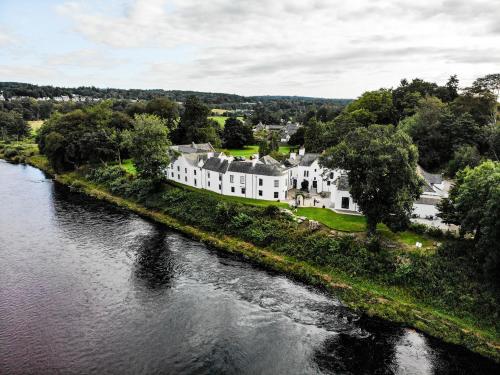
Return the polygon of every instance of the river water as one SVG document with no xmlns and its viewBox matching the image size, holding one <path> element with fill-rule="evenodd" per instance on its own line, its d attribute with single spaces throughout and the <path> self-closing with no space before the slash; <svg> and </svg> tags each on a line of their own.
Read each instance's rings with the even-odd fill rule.
<svg viewBox="0 0 500 375">
<path fill-rule="evenodd" d="M 72 192 L 48 179 L 38 170 L 27 166 L 13 165 L 0 161 L 0 374 L 317 374 L 475 374 L 499 373 L 499 368 L 494 363 L 458 347 L 445 344 L 409 329 L 358 316 L 345 308 L 333 297 L 299 283 L 207 248 L 203 245 L 132 214 Z"/>
</svg>

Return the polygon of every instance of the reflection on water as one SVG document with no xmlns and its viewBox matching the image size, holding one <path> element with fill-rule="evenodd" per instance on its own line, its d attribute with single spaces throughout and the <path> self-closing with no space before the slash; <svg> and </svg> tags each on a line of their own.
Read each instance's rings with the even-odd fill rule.
<svg viewBox="0 0 500 375">
<path fill-rule="evenodd" d="M 316 374 L 479 374 L 498 373 L 498 367 L 489 361 L 457 347 L 444 344 L 414 331 L 359 316 L 343 306 L 333 297 L 275 274 L 263 271 L 234 257 L 218 254 L 202 245 L 121 210 L 74 193 L 46 179 L 34 168 L 0 164 L 0 373 L 17 374 L 85 373 L 144 374 L 170 373 L 175 374 Z"/>
</svg>

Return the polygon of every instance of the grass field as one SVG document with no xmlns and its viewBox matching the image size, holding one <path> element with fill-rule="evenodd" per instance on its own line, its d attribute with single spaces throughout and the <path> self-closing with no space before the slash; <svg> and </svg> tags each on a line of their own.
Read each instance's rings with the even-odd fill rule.
<svg viewBox="0 0 500 375">
<path fill-rule="evenodd" d="M 229 155 L 236 156 L 249 157 L 253 155 L 258 153 L 258 145 L 251 145 L 249 146 L 245 146 L 245 148 L 241 149 L 219 149 L 217 150 L 223 152 Z M 279 151 L 280 153 L 288 155 L 290 151 L 290 146 L 280 146 Z"/>
<path fill-rule="evenodd" d="M 219 109 L 215 108 L 217 109 L 211 109 L 211 114 L 213 114 L 219 116 L 228 111 L 227 109 Z"/>
<path fill-rule="evenodd" d="M 214 120 L 223 128 L 225 124 L 226 119 L 229 118 L 226 116 L 208 116 L 208 119 L 210 119 Z M 243 117 L 237 117 L 239 120 L 243 122 L 244 121 Z"/>
<path fill-rule="evenodd" d="M 44 121 L 45 120 L 36 120 L 34 121 L 27 121 L 28 124 L 31 128 L 33 133 L 34 133 L 43 125 Z"/>
</svg>

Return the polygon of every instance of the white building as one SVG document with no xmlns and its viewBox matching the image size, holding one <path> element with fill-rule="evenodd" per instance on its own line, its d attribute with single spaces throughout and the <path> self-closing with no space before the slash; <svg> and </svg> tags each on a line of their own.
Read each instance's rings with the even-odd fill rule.
<svg viewBox="0 0 500 375">
<path fill-rule="evenodd" d="M 215 151 L 210 144 L 192 144 L 188 145 L 171 146 L 171 149 L 175 155 L 166 171 L 168 179 L 187 185 L 212 191 L 225 195 L 268 200 L 285 200 L 289 195 L 291 171 L 269 156 L 260 159 L 246 160 L 237 160 Z"/>
<path fill-rule="evenodd" d="M 305 148 L 300 148 L 298 154 L 291 153 L 285 164 L 290 166 L 292 169 L 292 186 L 297 189 L 299 189 L 313 193 L 331 193 L 333 182 L 338 173 L 332 170 L 322 168 L 319 163 L 320 154 L 316 153 L 305 153 Z"/>
<path fill-rule="evenodd" d="M 428 173 L 419 166 L 417 166 L 417 172 L 424 180 L 423 192 L 418 200 L 415 201 L 413 207 L 413 217 L 432 220 L 437 218 L 438 210 L 437 205 L 443 197 L 447 197 L 452 183 L 443 179 L 441 175 Z M 355 203 L 350 194 L 347 173 L 344 172 L 337 176 L 333 185 L 331 197 L 331 207 L 340 211 L 344 210 L 360 212 L 359 206 Z"/>
</svg>

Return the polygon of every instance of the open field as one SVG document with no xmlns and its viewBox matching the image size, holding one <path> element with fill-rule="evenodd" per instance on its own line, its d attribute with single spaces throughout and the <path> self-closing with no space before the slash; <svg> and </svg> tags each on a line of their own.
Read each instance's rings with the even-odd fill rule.
<svg viewBox="0 0 500 375">
<path fill-rule="evenodd" d="M 225 122 L 228 117 L 226 116 L 209 116 L 208 119 L 210 119 L 214 120 L 223 128 L 225 124 Z M 237 117 L 239 120 L 243 122 L 244 121 L 243 117 Z"/>
<path fill-rule="evenodd" d="M 241 149 L 223 149 L 221 148 L 217 150 L 223 152 L 229 155 L 234 156 L 249 157 L 253 155 L 258 153 L 258 149 L 259 149 L 258 145 L 251 145 L 249 146 L 245 146 L 245 148 Z M 283 154 L 288 155 L 290 152 L 291 147 L 286 145 L 284 146 L 280 146 L 279 151 L 279 152 Z"/>
<path fill-rule="evenodd" d="M 35 132 L 43 125 L 44 121 L 45 120 L 36 120 L 34 121 L 27 121 L 28 124 L 31 128 L 33 132 Z"/>
</svg>

